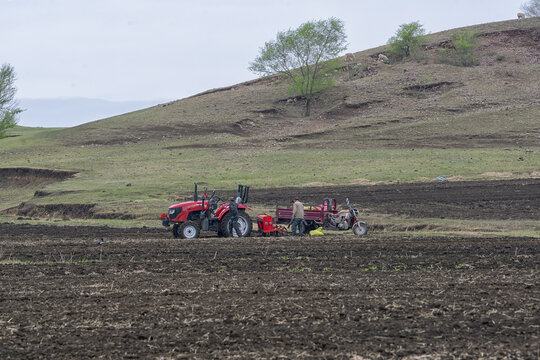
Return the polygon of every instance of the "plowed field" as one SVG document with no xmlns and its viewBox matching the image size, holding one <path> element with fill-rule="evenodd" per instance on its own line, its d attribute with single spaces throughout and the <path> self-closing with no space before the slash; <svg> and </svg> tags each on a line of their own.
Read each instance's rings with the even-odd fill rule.
<svg viewBox="0 0 540 360">
<path fill-rule="evenodd" d="M 373 233 L 364 238 L 342 235 L 298 239 L 257 237 L 238 239 L 205 238 L 190 241 L 171 239 L 169 233 L 152 229 L 71 228 L 0 224 L 0 359 L 159 358 L 163 359 L 196 358 L 419 358 L 538 358 L 540 351 L 540 241 L 530 238 L 516 238 L 395 236 Z"/>
<path fill-rule="evenodd" d="M 325 197 L 332 197 L 343 203 L 348 196 L 352 204 L 362 210 L 383 213 L 399 214 L 416 217 L 433 218 L 476 219 L 538 219 L 540 212 L 540 179 L 518 179 L 516 180 L 481 181 L 461 181 L 371 185 L 328 186 L 301 188 L 254 189 L 250 192 L 251 202 L 270 204 L 289 204 L 294 197 L 299 197 L 301 201 L 320 204 Z"/>
</svg>

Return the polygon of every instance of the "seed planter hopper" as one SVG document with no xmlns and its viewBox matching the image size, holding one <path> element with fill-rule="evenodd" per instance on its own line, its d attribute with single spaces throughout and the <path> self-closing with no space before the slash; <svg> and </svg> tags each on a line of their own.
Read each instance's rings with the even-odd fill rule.
<svg viewBox="0 0 540 360">
<path fill-rule="evenodd" d="M 264 213 L 262 213 L 257 215 L 257 221 L 259 232 L 264 236 L 281 236 L 285 234 L 287 230 L 284 226 L 274 224 L 272 216 Z"/>
</svg>

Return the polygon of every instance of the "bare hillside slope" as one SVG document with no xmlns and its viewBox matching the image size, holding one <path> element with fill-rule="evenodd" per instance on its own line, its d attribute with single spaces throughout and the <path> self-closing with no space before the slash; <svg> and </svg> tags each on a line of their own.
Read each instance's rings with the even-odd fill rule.
<svg viewBox="0 0 540 360">
<path fill-rule="evenodd" d="M 426 48 L 427 56 L 420 62 L 386 64 L 377 61 L 377 55 L 384 51 L 383 47 L 356 53 L 354 61 L 344 61 L 342 68 L 336 70 L 336 85 L 332 90 L 320 95 L 314 106 L 312 118 L 302 118 L 302 99 L 292 97 L 288 94 L 286 84 L 278 77 L 260 79 L 220 89 L 215 89 L 187 98 L 136 112 L 94 122 L 58 132 L 57 136 L 74 145 L 89 145 L 134 143 L 142 141 L 185 140 L 198 135 L 209 135 L 221 142 L 234 141 L 236 145 L 258 143 L 273 144 L 277 142 L 287 145 L 305 143 L 310 146 L 322 139 L 339 139 L 349 146 L 351 142 L 357 147 L 442 147 L 474 147 L 494 144 L 527 146 L 537 143 L 540 130 L 537 115 L 540 111 L 540 19 L 534 18 L 523 21 L 510 21 L 480 25 L 467 28 L 479 32 L 482 44 L 476 49 L 479 65 L 472 67 L 459 67 L 440 63 L 440 49 L 448 47 L 453 33 L 464 29 L 458 29 L 430 35 Z"/>
</svg>

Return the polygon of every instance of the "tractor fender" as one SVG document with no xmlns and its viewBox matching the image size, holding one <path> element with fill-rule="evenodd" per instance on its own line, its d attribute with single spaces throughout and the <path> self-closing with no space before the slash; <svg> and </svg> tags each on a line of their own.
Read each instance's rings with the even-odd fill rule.
<svg viewBox="0 0 540 360">
<path fill-rule="evenodd" d="M 223 210 L 223 211 L 219 213 L 218 218 L 219 221 L 221 221 L 224 216 L 229 212 L 229 208 L 228 207 L 224 209 Z M 239 211 L 252 210 L 250 207 L 242 204 L 241 203 L 238 207 L 238 209 Z"/>
</svg>

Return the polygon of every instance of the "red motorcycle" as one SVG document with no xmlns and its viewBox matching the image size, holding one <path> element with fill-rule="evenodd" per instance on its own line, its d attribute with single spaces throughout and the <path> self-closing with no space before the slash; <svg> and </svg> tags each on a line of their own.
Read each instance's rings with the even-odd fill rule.
<svg viewBox="0 0 540 360">
<path fill-rule="evenodd" d="M 359 213 L 358 209 L 351 206 L 348 198 L 347 197 L 345 209 L 337 211 L 335 214 L 330 213 L 327 218 L 323 223 L 323 229 L 332 230 L 339 230 L 343 231 L 345 230 L 352 229 L 353 233 L 360 236 L 368 234 L 368 228 L 366 223 L 359 221 L 358 217 Z M 335 208 L 335 201 L 334 203 L 334 210 Z"/>
</svg>

